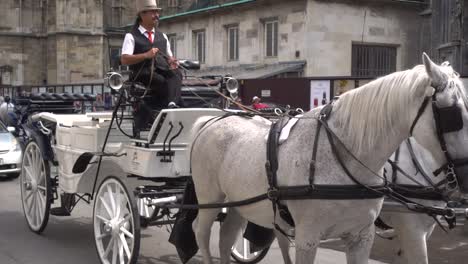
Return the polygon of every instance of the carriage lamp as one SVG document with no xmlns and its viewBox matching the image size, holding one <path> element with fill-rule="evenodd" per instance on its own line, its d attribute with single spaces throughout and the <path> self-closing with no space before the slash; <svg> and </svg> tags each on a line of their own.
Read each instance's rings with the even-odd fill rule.
<svg viewBox="0 0 468 264">
<path fill-rule="evenodd" d="M 237 79 L 231 77 L 227 77 L 225 80 L 225 86 L 227 90 L 230 94 L 230 96 L 234 99 L 236 99 L 238 96 L 238 90 L 239 84 L 237 80 Z"/>
<path fill-rule="evenodd" d="M 105 76 L 104 81 L 106 85 L 107 86 L 114 90 L 118 90 L 122 88 L 124 82 L 124 78 L 123 77 L 120 73 L 116 72 L 109 72 L 106 74 L 106 78 Z"/>
</svg>

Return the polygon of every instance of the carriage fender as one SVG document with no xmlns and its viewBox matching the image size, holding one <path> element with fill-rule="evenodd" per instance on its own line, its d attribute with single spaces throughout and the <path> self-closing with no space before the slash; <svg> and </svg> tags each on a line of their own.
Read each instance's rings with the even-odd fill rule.
<svg viewBox="0 0 468 264">
<path fill-rule="evenodd" d="M 54 160 L 54 156 L 52 148 L 46 135 L 43 134 L 30 127 L 24 127 L 24 129 L 27 135 L 31 138 L 39 145 L 41 151 L 42 157 L 43 155 L 44 160 L 52 161 Z"/>
<path fill-rule="evenodd" d="M 136 179 L 132 179 L 127 177 L 127 175 L 121 166 L 122 162 L 116 157 L 104 157 L 101 162 L 101 166 L 98 177 L 96 181 L 96 190 L 101 185 L 104 180 L 110 176 L 116 177 L 122 180 L 126 185 L 129 189 L 129 191 L 133 191 L 136 187 L 142 184 L 141 182 Z M 77 193 L 90 193 L 92 192 L 98 166 L 96 162 L 95 164 L 90 164 L 88 168 L 83 174 L 80 178 L 77 187 Z"/>
</svg>

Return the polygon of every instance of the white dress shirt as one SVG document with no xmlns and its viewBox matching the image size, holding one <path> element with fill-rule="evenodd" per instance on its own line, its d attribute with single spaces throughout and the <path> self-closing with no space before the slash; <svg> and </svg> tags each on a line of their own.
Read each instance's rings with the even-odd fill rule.
<svg viewBox="0 0 468 264">
<path fill-rule="evenodd" d="M 122 54 L 133 55 L 134 51 L 135 43 L 133 35 L 131 33 L 127 33 L 125 36 L 124 41 L 122 47 Z M 167 42 L 167 55 L 171 57 L 173 56 L 173 54 L 171 50 L 170 43 L 166 34 L 162 33 Z M 148 34 L 146 29 L 140 25 L 138 29 L 144 36 L 148 38 Z M 154 33 L 155 31 L 153 27 L 152 32 L 153 32 L 152 36 L 154 42 Z"/>
</svg>

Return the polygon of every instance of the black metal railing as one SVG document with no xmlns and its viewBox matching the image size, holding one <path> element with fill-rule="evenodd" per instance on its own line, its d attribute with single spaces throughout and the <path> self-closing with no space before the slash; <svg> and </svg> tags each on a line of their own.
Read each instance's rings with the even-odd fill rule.
<svg viewBox="0 0 468 264">
<path fill-rule="evenodd" d="M 26 94 L 49 93 L 59 93 L 82 94 L 92 94 L 96 95 L 100 94 L 103 95 L 110 92 L 110 88 L 106 87 L 103 83 L 87 83 L 85 84 L 66 84 L 44 85 L 0 85 L 0 96 L 14 98 L 18 96 Z"/>
</svg>

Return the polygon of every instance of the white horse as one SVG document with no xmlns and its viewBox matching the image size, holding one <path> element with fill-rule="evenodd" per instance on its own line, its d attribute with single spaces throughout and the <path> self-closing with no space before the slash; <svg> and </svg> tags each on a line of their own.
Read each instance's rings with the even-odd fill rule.
<svg viewBox="0 0 468 264">
<path fill-rule="evenodd" d="M 444 188 L 445 184 L 439 184 L 446 180 L 444 175 L 434 176 L 433 172 L 438 169 L 432 155 L 411 137 L 400 145 L 399 150 L 392 155 L 389 162 L 385 165 L 388 180 L 395 184 L 404 188 L 408 188 L 408 192 L 415 193 L 419 191 L 411 188 L 423 187 L 430 188 L 436 185 L 439 190 L 431 193 L 433 197 L 442 196 L 446 199 L 441 199 L 427 198 L 421 199 L 408 197 L 413 201 L 426 206 L 446 207 L 450 195 Z M 399 212 L 387 212 L 384 205 L 380 218 L 386 223 L 393 227 L 395 231 L 395 237 L 399 242 L 394 259 L 393 263 L 424 264 L 428 264 L 427 246 L 427 242 L 434 229 L 436 222 L 434 218 L 426 214 L 421 213 Z M 292 263 L 289 253 L 289 240 L 280 233 L 276 232 L 279 244 L 285 263 Z M 232 216 L 244 221 L 239 216 Z M 393 166 L 390 162 L 394 163 L 397 166 Z M 444 66 L 450 67 L 448 63 Z"/>
<path fill-rule="evenodd" d="M 439 190 L 431 192 L 432 197 L 442 196 L 446 199 L 441 199 L 427 198 L 421 199 L 410 197 L 410 200 L 426 206 L 446 207 L 450 194 L 444 188 L 445 184 L 439 184 L 446 180 L 444 175 L 434 176 L 433 171 L 439 169 L 431 154 L 426 150 L 411 137 L 401 144 L 398 150 L 391 156 L 390 161 L 386 163 L 385 167 L 387 174 L 387 179 L 394 184 L 409 190 L 407 192 L 415 193 L 419 190 L 411 189 L 424 187 L 428 189 L 436 185 Z M 428 264 L 427 245 L 427 241 L 432 233 L 436 224 L 435 219 L 427 214 L 419 213 L 385 211 L 385 206 L 379 217 L 387 224 L 389 224 L 394 228 L 399 247 L 395 252 L 394 263 Z M 286 264 L 292 263 L 289 253 L 289 240 L 277 231 L 276 234 L 283 257 Z M 231 217 L 240 220 L 245 226 L 245 221 L 238 214 Z M 230 212 L 237 214 L 233 209 Z M 444 66 L 450 67 L 448 63 Z M 456 74 L 453 70 L 451 74 Z M 391 162 L 397 166 L 392 166 Z M 453 69 L 449 68 L 449 72 Z"/>
<path fill-rule="evenodd" d="M 385 204 L 380 216 L 383 221 L 394 229 L 399 248 L 395 252 L 394 263 L 423 264 L 428 264 L 427 246 L 427 242 L 434 229 L 436 222 L 434 218 L 426 214 L 410 213 L 385 211 Z M 398 169 L 388 163 L 385 167 L 388 174 L 391 177 L 395 176 L 394 183 L 400 185 L 414 187 L 430 187 L 436 185 L 445 180 L 445 175 L 440 175 L 436 178 L 432 172 L 438 169 L 430 153 L 422 147 L 414 140 L 410 137 L 409 141 L 414 152 L 414 157 L 411 156 L 408 143 L 404 142 L 400 147 L 398 158 L 396 158 L 396 154 L 392 155 L 391 160 L 397 162 Z M 411 198 L 409 199 L 425 206 L 432 206 L 445 207 L 448 202 L 438 199 L 419 199 Z M 444 185 L 440 185 L 441 195 L 444 195 Z M 419 162 L 420 167 L 414 163 L 413 158 Z"/>
<path fill-rule="evenodd" d="M 341 155 L 346 167 L 359 182 L 367 186 L 383 185 L 383 179 L 373 172 L 381 172 L 386 161 L 404 139 L 408 137 L 414 124 L 414 136 L 433 156 L 438 166 L 446 162 L 446 158 L 440 150 L 431 104 L 420 111 L 424 101 L 433 96 L 438 107 L 457 105 L 462 113 L 464 121 L 468 121 L 465 95 L 457 76 L 452 76 L 446 69 L 435 64 L 424 54 L 424 66 L 417 66 L 413 69 L 388 75 L 347 93 L 335 102 L 328 123 L 331 129 L 357 159 L 369 168 L 363 167 L 341 149 Z M 215 122 L 204 128 L 193 143 L 192 160 L 192 174 L 199 203 L 221 203 L 225 201 L 240 201 L 266 192 L 269 188 L 264 167 L 266 160 L 266 146 L 265 137 L 270 129 L 264 123 L 239 117 L 228 117 Z M 341 237 L 347 244 L 347 263 L 367 263 L 374 236 L 374 222 L 381 209 L 383 198 L 354 200 L 288 200 L 283 202 L 288 206 L 296 225 L 296 264 L 313 262 L 320 240 L 329 237 Z M 278 185 L 283 186 L 309 185 L 309 172 L 320 107 L 304 115 L 292 131 L 288 140 L 279 147 Z M 331 150 L 330 143 L 324 133 L 318 140 L 318 154 L 314 179 L 314 184 L 350 185 L 354 183 L 337 162 Z M 220 209 L 199 210 L 195 234 L 205 263 L 212 263 L 209 245 L 211 227 Z M 257 225 L 272 228 L 274 220 L 271 202 L 267 200 L 234 209 L 242 216 Z M 468 156 L 468 144 L 461 144 L 466 136 L 461 133 L 449 133 L 444 136 L 447 144 L 456 156 Z M 221 227 L 220 240 L 236 237 L 228 232 L 237 232 L 236 221 L 228 220 L 228 224 Z M 230 247 L 235 241 L 220 241 L 221 263 L 229 263 Z"/>
<path fill-rule="evenodd" d="M 385 202 L 383 208 L 379 217 L 387 224 L 393 227 L 398 242 L 394 258 L 393 263 L 422 264 L 428 264 L 427 245 L 427 241 L 432 233 L 436 224 L 434 218 L 426 214 L 420 213 L 402 212 L 385 211 Z M 398 168 L 389 163 L 385 164 L 386 175 L 389 181 L 402 187 L 429 187 L 436 185 L 445 180 L 444 176 L 434 176 L 432 172 L 437 169 L 431 154 L 420 145 L 411 137 L 400 145 L 399 150 L 392 155 L 390 159 Z M 289 240 L 280 233 L 275 231 L 285 264 L 292 263 L 289 253 Z M 410 200 L 426 206 L 446 207 L 447 202 L 439 199 L 418 199 L 410 197 Z M 229 213 L 236 214 L 230 218 L 245 222 L 233 209 Z M 441 196 L 444 195 L 444 185 L 439 186 Z M 412 155 L 408 144 L 411 144 L 414 156 Z M 419 162 L 419 166 L 414 163 Z"/>
</svg>

